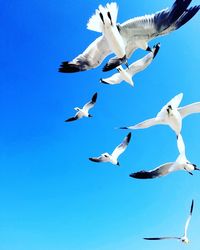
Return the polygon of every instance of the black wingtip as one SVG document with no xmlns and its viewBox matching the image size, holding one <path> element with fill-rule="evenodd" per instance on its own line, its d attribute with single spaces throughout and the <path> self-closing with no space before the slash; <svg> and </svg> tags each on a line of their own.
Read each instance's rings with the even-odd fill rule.
<svg viewBox="0 0 200 250">
<path fill-rule="evenodd" d="M 104 84 L 110 84 L 107 82 L 101 78 L 100 77 L 100 82 Z"/>
<path fill-rule="evenodd" d="M 127 59 L 125 54 L 125 56 L 121 58 L 111 58 L 106 64 L 103 68 L 102 71 L 105 72 L 109 71 L 119 66 L 124 63 L 127 63 Z"/>
<path fill-rule="evenodd" d="M 119 127 L 119 129 L 128 129 L 128 127 Z"/>
<path fill-rule="evenodd" d="M 136 173 L 131 173 L 129 176 L 133 178 L 140 179 L 150 179 L 155 178 L 152 174 L 148 172 L 143 170 L 144 171 L 134 172 Z"/>
<path fill-rule="evenodd" d="M 150 46 L 149 45 L 146 49 L 146 51 L 151 52 L 152 52 L 152 50 Z"/>
<path fill-rule="evenodd" d="M 160 48 L 160 43 L 159 43 L 154 46 L 153 59 L 155 58 Z"/>
<path fill-rule="evenodd" d="M 63 73 L 74 73 L 83 71 L 83 69 L 81 69 L 80 65 L 68 62 L 69 61 L 65 61 L 63 62 L 62 62 L 59 69 L 58 68 L 58 72 Z"/>
<path fill-rule="evenodd" d="M 192 200 L 191 209 L 190 210 L 190 214 L 192 214 L 194 205 L 194 200 Z"/>
<path fill-rule="evenodd" d="M 130 131 L 127 136 L 127 142 L 129 143 L 132 135 Z"/>
<path fill-rule="evenodd" d="M 184 12 L 176 22 L 175 25 L 176 29 L 180 28 L 182 26 L 186 23 L 192 18 L 193 18 L 200 9 L 200 5 L 196 6 L 195 6 L 188 9 Z"/>
<path fill-rule="evenodd" d="M 96 102 L 98 93 L 97 92 L 93 95 L 92 100 L 92 102 L 95 103 Z"/>
</svg>

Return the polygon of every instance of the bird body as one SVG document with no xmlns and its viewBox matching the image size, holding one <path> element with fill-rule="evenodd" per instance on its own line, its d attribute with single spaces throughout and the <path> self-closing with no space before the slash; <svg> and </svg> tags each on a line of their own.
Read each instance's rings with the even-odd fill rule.
<svg viewBox="0 0 200 250">
<path fill-rule="evenodd" d="M 131 133 L 130 133 L 123 139 L 122 143 L 121 143 L 116 147 L 112 153 L 113 154 L 105 153 L 101 154 L 101 156 L 97 157 L 90 157 L 89 160 L 95 162 L 109 162 L 113 164 L 114 165 L 120 165 L 118 159 L 118 158 L 126 149 L 130 141 L 131 137 Z"/>
<path fill-rule="evenodd" d="M 97 93 L 95 93 L 92 97 L 92 99 L 87 103 L 83 106 L 83 108 L 76 107 L 74 108 L 77 112 L 74 117 L 68 118 L 70 119 L 65 120 L 65 122 L 69 122 L 74 121 L 80 119 L 84 117 L 93 117 L 91 116 L 93 115 L 89 114 L 89 110 L 94 107 L 95 104 L 97 99 Z"/>
<path fill-rule="evenodd" d="M 192 18 L 200 10 L 200 5 L 189 7 L 192 0 L 175 0 L 175 1 L 171 8 L 164 9 L 154 14 L 137 17 L 128 20 L 121 24 L 116 24 L 117 15 L 118 11 L 116 3 L 107 4 L 106 7 L 101 7 L 90 19 L 87 26 L 90 30 L 98 31 L 103 33 L 103 35 L 99 37 L 88 46 L 85 51 L 76 57 L 71 61 L 66 61 L 62 63 L 59 69 L 59 72 L 66 73 L 70 73 L 83 71 L 95 68 L 100 65 L 105 58 L 110 54 L 114 52 L 118 57 L 112 58 L 106 64 L 102 70 L 107 71 L 116 67 L 125 62 L 126 59 L 131 57 L 135 50 L 139 48 L 144 50 L 151 51 L 150 47 L 148 46 L 148 42 L 153 39 L 160 36 L 166 35 L 178 29 Z M 110 15 L 106 13 L 110 12 Z"/>
<path fill-rule="evenodd" d="M 115 53 L 119 59 L 125 60 L 126 56 L 125 45 L 123 39 L 118 30 L 116 22 L 118 13 L 118 7 L 116 3 L 112 2 L 113 3 L 108 4 L 104 7 L 100 4 L 99 7 L 96 11 L 94 15 L 89 19 L 87 26 L 88 29 L 94 31 L 101 32 L 106 39 L 106 40 L 111 51 Z"/>
<path fill-rule="evenodd" d="M 157 45 L 153 47 L 152 52 L 148 53 L 147 55 L 133 63 L 126 69 L 123 69 L 123 67 L 121 65 L 117 67 L 118 73 L 115 74 L 108 78 L 102 78 L 99 80 L 103 83 L 113 85 L 121 83 L 122 81 L 126 81 L 128 83 L 133 87 L 134 85 L 134 81 L 133 83 L 132 77 L 139 72 L 143 70 L 150 65 L 150 64 L 155 57 L 159 50 L 160 46 L 159 42 Z"/>
<path fill-rule="evenodd" d="M 194 204 L 194 200 L 193 199 L 191 205 L 190 209 L 190 213 L 189 216 L 186 221 L 184 229 L 184 235 L 181 237 L 154 237 L 146 238 L 146 237 L 143 239 L 148 240 L 161 240 L 174 239 L 178 240 L 183 243 L 186 244 L 190 243 L 189 242 L 189 240 L 187 234 L 189 223 L 190 223 L 193 211 Z"/>
<path fill-rule="evenodd" d="M 124 129 L 134 129 L 132 130 L 139 129 L 143 129 L 148 128 L 152 126 L 159 125 L 166 125 L 170 126 L 172 130 L 176 133 L 177 137 L 181 132 L 182 126 L 182 119 L 191 114 L 200 112 L 200 102 L 193 103 L 189 105 L 187 105 L 183 107 L 178 107 L 182 99 L 183 95 L 184 94 L 180 93 L 170 100 L 159 112 L 156 116 L 155 118 L 151 118 L 149 119 L 132 126 L 122 127 L 119 128 Z"/>
<path fill-rule="evenodd" d="M 193 175 L 192 172 L 192 171 L 196 170 L 200 170 L 197 166 L 189 161 L 188 160 L 186 157 L 185 152 L 185 145 L 182 137 L 180 133 L 177 140 L 177 146 L 179 151 L 179 155 L 176 160 L 176 161 L 163 164 L 156 168 L 149 171 L 146 171 L 144 170 L 130 174 L 130 178 L 131 177 L 138 179 L 149 179 L 161 177 L 167 175 L 171 173 L 179 170 L 183 170 L 187 172 L 191 175 Z"/>
</svg>

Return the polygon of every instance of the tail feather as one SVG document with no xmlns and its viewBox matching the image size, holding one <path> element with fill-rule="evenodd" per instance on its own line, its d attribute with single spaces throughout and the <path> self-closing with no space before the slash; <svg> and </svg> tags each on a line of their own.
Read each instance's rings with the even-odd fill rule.
<svg viewBox="0 0 200 250">
<path fill-rule="evenodd" d="M 118 7 L 116 3 L 114 2 L 110 3 L 106 3 L 108 4 L 104 7 L 101 5 L 99 5 L 98 9 L 96 9 L 95 13 L 89 20 L 87 24 L 87 29 L 98 32 L 102 32 L 103 31 L 103 27 L 106 21 L 109 22 L 110 22 L 111 25 L 116 25 L 117 18 L 118 12 Z"/>
<path fill-rule="evenodd" d="M 107 3 L 106 8 L 107 8 L 107 12 L 110 12 L 111 17 L 112 21 L 112 24 L 115 25 L 116 25 L 117 21 L 118 9 L 117 3 L 115 2 L 111 2 L 113 3 L 108 4 L 110 3 Z"/>
<path fill-rule="evenodd" d="M 95 12 L 94 16 L 93 14 L 92 16 L 89 20 L 87 24 L 87 29 L 98 32 L 102 32 L 103 27 L 103 23 L 101 18 L 100 15 L 100 11 L 97 9 Z M 99 7 L 100 9 L 101 4 Z"/>
</svg>

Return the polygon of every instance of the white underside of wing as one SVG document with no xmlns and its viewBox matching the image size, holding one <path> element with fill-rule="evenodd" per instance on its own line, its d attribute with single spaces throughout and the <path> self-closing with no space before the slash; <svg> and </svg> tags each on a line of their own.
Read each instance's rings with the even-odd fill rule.
<svg viewBox="0 0 200 250">
<path fill-rule="evenodd" d="M 85 65 L 85 67 L 94 68 L 98 66 L 104 59 L 106 57 L 112 52 L 109 47 L 108 43 L 105 37 L 104 36 L 100 36 L 88 46 L 84 52 L 73 59 L 71 63 L 84 63 Z"/>
<path fill-rule="evenodd" d="M 105 78 L 102 79 L 102 80 L 109 84 L 113 85 L 121 83 L 123 80 L 120 74 L 121 73 L 115 73 L 117 74 L 113 74 L 111 77 Z"/>
<path fill-rule="evenodd" d="M 83 109 L 86 113 L 87 112 L 92 108 L 94 107 L 95 103 L 92 103 L 91 101 L 87 103 L 83 106 Z"/>
<path fill-rule="evenodd" d="M 177 141 L 177 145 L 179 152 L 181 155 L 185 155 L 185 143 L 184 142 L 181 134 L 179 134 Z"/>
<path fill-rule="evenodd" d="M 149 119 L 135 125 L 127 127 L 130 129 L 143 129 L 148 128 L 152 126 L 166 124 L 164 123 L 160 120 L 155 118 L 150 118 L 152 119 Z"/>
<path fill-rule="evenodd" d="M 151 52 L 144 57 L 139 60 L 138 60 L 130 65 L 129 67 L 130 68 L 125 70 L 132 76 L 139 72 L 143 70 L 152 62 L 153 58 L 153 53 Z"/>
<path fill-rule="evenodd" d="M 182 118 L 183 118 L 193 113 L 200 113 L 200 102 L 195 102 L 197 103 L 194 103 L 187 105 L 183 107 L 178 108 L 178 110 Z"/>
<path fill-rule="evenodd" d="M 125 151 L 129 143 L 131 137 L 131 133 L 130 133 L 123 139 L 122 143 L 117 146 L 112 153 L 113 154 L 111 154 L 113 158 L 117 159 L 119 156 L 120 155 Z"/>
</svg>

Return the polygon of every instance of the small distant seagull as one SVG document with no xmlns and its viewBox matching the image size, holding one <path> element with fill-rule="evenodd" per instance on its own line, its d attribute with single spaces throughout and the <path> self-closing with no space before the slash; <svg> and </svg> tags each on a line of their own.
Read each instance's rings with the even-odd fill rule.
<svg viewBox="0 0 200 250">
<path fill-rule="evenodd" d="M 125 70 L 121 67 L 123 66 L 118 66 L 117 69 L 119 73 L 117 73 L 108 78 L 102 78 L 99 80 L 103 83 L 113 85 L 121 83 L 122 81 L 126 81 L 127 82 L 132 86 L 134 86 L 134 81 L 133 83 L 132 77 L 139 72 L 142 71 L 151 64 L 152 61 L 155 57 L 158 52 L 160 47 L 160 43 L 159 43 L 153 47 L 152 52 L 149 53 L 145 56 L 139 60 L 138 60 L 130 65 L 128 66 L 130 67 Z"/>
<path fill-rule="evenodd" d="M 116 23 L 117 22 L 118 8 L 117 4 L 114 2 L 111 3 L 107 3 L 105 7 L 104 8 L 101 4 L 99 6 L 95 13 L 89 20 L 87 24 L 87 28 L 90 30 L 102 33 L 106 40 L 111 51 L 115 53 L 117 56 L 117 62 L 120 61 L 120 64 L 124 63 L 128 66 L 126 57 L 125 44 L 123 39 L 119 32 L 119 30 Z M 110 70 L 118 66 L 113 63 L 106 70 Z"/>
<path fill-rule="evenodd" d="M 69 122 L 77 120 L 82 118 L 83 117 L 92 117 L 92 115 L 88 113 L 89 110 L 94 107 L 94 106 L 96 102 L 97 97 L 97 93 L 95 93 L 92 98 L 91 101 L 90 101 L 84 105 L 82 109 L 78 107 L 73 108 L 77 111 L 78 111 L 75 115 L 75 116 L 66 120 L 65 121 L 65 122 Z"/>
<path fill-rule="evenodd" d="M 112 48 L 116 47 L 110 44 L 115 40 L 109 39 L 109 42 L 104 34 L 95 40 L 80 54 L 70 61 L 63 61 L 59 69 L 59 72 L 66 73 L 71 73 L 83 71 L 95 68 L 99 66 L 107 56 L 114 52 L 118 56 L 110 59 L 108 63 L 104 66 L 103 70 L 106 71 L 118 66 L 123 63 L 126 59 L 131 57 L 135 50 L 139 48 L 147 51 L 151 51 L 148 42 L 160 36 L 166 35 L 178 29 L 185 24 L 196 15 L 200 8 L 200 5 L 189 7 L 192 0 L 175 0 L 173 6 L 150 15 L 145 15 L 138 17 L 132 18 L 120 24 L 115 25 L 117 17 L 117 11 L 113 16 L 108 14 L 107 15 L 98 15 L 98 11 L 96 11 L 96 16 L 101 18 L 103 23 L 103 19 L 106 25 L 108 18 L 113 23 L 113 28 L 109 30 L 115 32 L 120 40 L 118 44 L 121 49 L 120 56 L 117 51 Z M 123 40 L 125 48 L 125 54 L 123 50 L 123 43 L 121 43 L 121 36 Z M 116 3 L 111 3 L 110 6 L 116 5 Z M 119 33 L 117 35 L 116 26 Z M 123 58 L 123 54 L 127 56 Z M 91 29 L 93 27 L 87 27 Z"/>
<path fill-rule="evenodd" d="M 160 240 L 171 239 L 175 239 L 179 240 L 183 243 L 188 244 L 189 242 L 189 240 L 187 236 L 187 232 L 188 228 L 192 215 L 194 203 L 194 200 L 192 200 L 191 208 L 190 209 L 190 213 L 185 225 L 184 231 L 184 235 L 181 237 L 164 237 L 148 238 L 143 238 L 146 240 Z"/>
<path fill-rule="evenodd" d="M 106 153 L 108 152 L 101 154 L 101 156 L 94 158 L 96 157 L 92 157 L 88 159 L 94 162 L 109 162 L 115 165 L 120 165 L 118 159 L 118 158 L 126 149 L 130 141 L 131 137 L 131 133 L 129 133 L 124 139 L 121 144 L 120 144 L 116 147 L 112 153 L 113 154 Z"/>
<path fill-rule="evenodd" d="M 181 131 L 182 127 L 182 119 L 189 115 L 193 113 L 199 113 L 200 111 L 200 102 L 193 103 L 189 105 L 182 107 L 178 107 L 183 97 L 183 93 L 181 93 L 177 95 L 166 104 L 160 111 L 155 118 L 151 118 L 133 126 L 124 127 L 120 127 L 120 129 L 143 129 L 148 128 L 152 126 L 159 125 L 167 125 L 171 127 L 172 129 L 176 134 L 178 136 Z"/>
<path fill-rule="evenodd" d="M 138 179 L 150 179 L 164 176 L 169 174 L 175 171 L 181 170 L 185 170 L 186 171 L 191 175 L 193 175 L 194 174 L 190 171 L 196 170 L 200 170 L 195 164 L 193 164 L 187 160 L 185 153 L 185 145 L 182 137 L 180 133 L 177 140 L 177 146 L 179 151 L 179 155 L 175 162 L 172 162 L 166 163 L 152 170 L 148 171 L 143 170 L 141 171 L 130 174 L 129 176 Z"/>
</svg>

